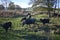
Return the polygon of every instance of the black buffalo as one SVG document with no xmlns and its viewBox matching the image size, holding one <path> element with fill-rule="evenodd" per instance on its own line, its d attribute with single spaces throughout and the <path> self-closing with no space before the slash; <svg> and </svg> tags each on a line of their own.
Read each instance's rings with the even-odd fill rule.
<svg viewBox="0 0 60 40">
<path fill-rule="evenodd" d="M 52 17 L 57 17 L 58 15 L 58 13 L 54 13 L 53 12 Z"/>
<path fill-rule="evenodd" d="M 57 28 L 60 28 L 60 25 L 53 25 Z"/>
<path fill-rule="evenodd" d="M 50 19 L 40 19 L 40 21 L 44 24 L 49 23 Z"/>
<path fill-rule="evenodd" d="M 4 31 L 8 32 L 9 27 L 11 30 L 12 22 L 7 22 L 0 25 L 6 30 Z"/>
<path fill-rule="evenodd" d="M 23 18 L 21 19 L 22 23 L 22 27 L 23 26 L 26 24 L 30 26 L 30 24 L 35 24 L 36 20 L 37 19 L 31 18 L 26 19 L 28 18 Z"/>
<path fill-rule="evenodd" d="M 60 17 L 60 14 L 58 14 L 58 17 Z"/>
</svg>

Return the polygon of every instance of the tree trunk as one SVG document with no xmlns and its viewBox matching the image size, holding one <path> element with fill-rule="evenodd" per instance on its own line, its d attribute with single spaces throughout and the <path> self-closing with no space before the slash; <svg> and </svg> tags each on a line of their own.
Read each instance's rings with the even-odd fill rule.
<svg viewBox="0 0 60 40">
<path fill-rule="evenodd" d="M 59 12 L 59 0 L 58 1 L 58 14 Z"/>
<path fill-rule="evenodd" d="M 57 4 L 57 0 L 55 2 L 55 4 L 54 13 L 57 13 L 55 12 Z"/>
<path fill-rule="evenodd" d="M 50 4 L 49 0 L 47 0 L 48 11 L 49 19 L 51 16 L 50 9 L 49 2 Z"/>
<path fill-rule="evenodd" d="M 7 9 L 7 2 L 5 2 L 6 4 L 6 11 Z"/>
</svg>

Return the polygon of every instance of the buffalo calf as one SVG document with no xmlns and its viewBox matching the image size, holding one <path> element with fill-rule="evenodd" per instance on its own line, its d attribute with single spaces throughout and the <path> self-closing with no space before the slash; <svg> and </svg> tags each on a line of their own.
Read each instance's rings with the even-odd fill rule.
<svg viewBox="0 0 60 40">
<path fill-rule="evenodd" d="M 7 22 L 3 24 L 2 25 L 2 26 L 5 30 L 7 33 L 9 28 L 11 29 L 12 23 L 11 22 Z"/>
</svg>

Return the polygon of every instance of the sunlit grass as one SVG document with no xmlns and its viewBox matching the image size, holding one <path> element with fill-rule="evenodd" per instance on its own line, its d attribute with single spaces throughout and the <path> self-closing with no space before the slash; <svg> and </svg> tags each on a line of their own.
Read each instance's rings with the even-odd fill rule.
<svg viewBox="0 0 60 40">
<path fill-rule="evenodd" d="M 25 28 L 28 28 L 28 27 L 26 27 L 26 25 L 24 27 L 22 27 L 21 19 L 22 17 L 18 17 L 18 18 L 0 18 L 0 23 L 4 23 L 5 22 L 11 21 L 12 22 L 12 30 L 10 31 L 9 29 L 8 33 L 6 33 L 2 27 L 0 27 L 0 40 L 33 40 L 33 38 L 31 38 L 32 36 L 34 36 L 39 38 L 39 36 L 41 36 L 41 32 L 28 32 L 27 30 L 29 29 L 26 30 Z M 51 20 L 50 21 L 52 22 L 52 25 L 54 22 L 55 24 L 59 24 L 60 25 L 60 18 L 57 18 L 57 17 L 56 18 L 51 18 Z M 46 17 L 49 17 L 46 14 L 44 14 L 43 15 L 41 14 L 41 15 L 36 15 L 32 17 L 37 19 L 38 21 L 40 18 L 46 18 Z M 55 40 L 60 40 L 60 35 L 59 35 L 55 37 Z M 37 38 L 34 39 L 34 40 L 36 40 Z M 41 22 L 38 22 L 41 23 Z M 40 40 L 40 39 L 37 39 Z M 30 36 L 31 36 L 31 37 Z"/>
</svg>

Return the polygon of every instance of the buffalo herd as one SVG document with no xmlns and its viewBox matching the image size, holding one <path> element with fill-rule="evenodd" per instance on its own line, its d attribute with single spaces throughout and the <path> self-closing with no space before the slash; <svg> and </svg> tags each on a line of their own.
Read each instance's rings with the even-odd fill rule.
<svg viewBox="0 0 60 40">
<path fill-rule="evenodd" d="M 23 26 L 26 24 L 30 26 L 30 24 L 34 24 L 35 25 L 37 21 L 35 18 L 31 18 L 31 16 L 29 16 L 29 18 L 24 17 L 24 18 L 21 19 L 22 25 Z M 9 31 L 7 30 L 12 28 L 12 22 L 5 22 L 7 23 L 0 24 L 0 26 L 4 28 L 7 33 Z M 50 19 L 48 18 L 43 18 L 45 19 L 40 19 L 39 22 L 41 22 L 44 26 L 46 23 L 50 23 Z M 55 29 L 60 29 L 60 25 L 53 25 L 57 28 L 52 28 Z M 46 31 L 50 30 L 50 29 L 46 27 L 47 28 L 41 28 Z M 57 14 L 52 15 L 55 16 L 57 16 Z M 58 32 L 59 33 L 60 35 L 60 32 Z M 41 29 L 40 27 L 39 29 Z M 37 31 L 36 29 L 35 31 Z M 56 31 L 55 33 L 57 33 Z M 29 15 L 30 15 L 30 14 L 29 13 Z M 60 15 L 59 14 L 59 16 L 60 16 Z"/>
<path fill-rule="evenodd" d="M 21 19 L 23 27 L 25 24 L 31 25 L 29 24 L 35 24 L 36 20 L 36 19 L 31 18 L 31 19 L 22 18 L 22 21 Z M 7 30 L 12 28 L 12 22 L 5 22 L 7 23 L 0 24 L 0 26 L 2 26 L 5 30 L 7 32 L 9 31 Z M 45 25 L 47 23 L 51 23 L 49 22 L 50 20 L 51 19 L 47 19 L 43 18 L 45 19 L 40 19 L 40 22 L 44 23 L 42 24 Z M 52 29 L 56 31 L 58 29 L 60 29 L 60 25 L 53 25 L 56 27 Z M 37 28 L 39 29 L 43 29 L 44 31 L 48 30 L 47 31 L 51 29 L 47 28 L 41 27 L 43 28 Z M 56 34 L 60 34 L 60 30 L 59 32 L 53 32 Z M 35 31 L 37 31 L 36 29 Z M 24 21 L 23 22 L 23 20 L 24 20 Z"/>
<path fill-rule="evenodd" d="M 22 18 L 21 22 L 22 20 L 22 26 L 26 25 L 24 24 L 30 25 L 31 24 L 35 24 L 36 23 L 36 19 L 32 18 L 28 19 L 24 18 Z M 2 26 L 5 30 L 7 33 L 9 28 L 11 29 L 12 27 L 12 22 L 5 22 L 7 23 L 0 24 L 0 26 Z M 49 23 L 49 19 L 40 19 L 40 20 L 43 24 L 48 23 Z M 24 20 L 24 21 L 23 22 L 23 20 Z"/>
</svg>

